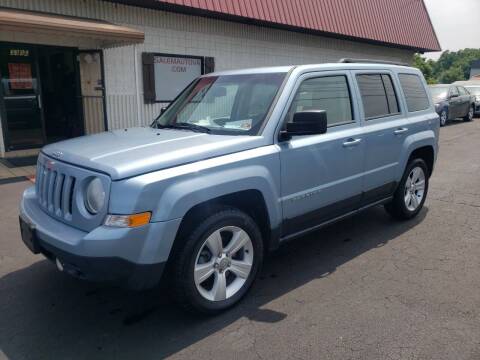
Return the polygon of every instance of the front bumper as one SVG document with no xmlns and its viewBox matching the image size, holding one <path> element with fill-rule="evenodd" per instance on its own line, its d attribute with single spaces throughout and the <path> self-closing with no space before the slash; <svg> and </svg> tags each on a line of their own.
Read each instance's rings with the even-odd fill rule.
<svg viewBox="0 0 480 360">
<path fill-rule="evenodd" d="M 159 283 L 181 220 L 177 219 L 169 221 L 152 223 L 136 228 L 115 228 L 100 226 L 88 233 L 63 223 L 48 215 L 38 204 L 33 186 L 25 191 L 20 208 L 20 217 L 34 228 L 40 252 L 53 261 L 59 260 L 65 272 L 73 276 L 91 281 L 109 282 L 132 289 L 145 289 L 153 287 Z"/>
</svg>

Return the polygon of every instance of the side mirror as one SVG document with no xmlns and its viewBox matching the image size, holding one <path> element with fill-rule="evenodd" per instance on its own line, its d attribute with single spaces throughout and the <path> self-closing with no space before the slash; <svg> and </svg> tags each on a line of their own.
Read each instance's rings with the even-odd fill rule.
<svg viewBox="0 0 480 360">
<path fill-rule="evenodd" d="M 451 93 L 450 98 L 455 98 L 459 96 L 459 94 L 452 94 Z"/>
<path fill-rule="evenodd" d="M 284 140 L 289 139 L 293 136 L 306 135 L 323 134 L 327 132 L 327 115 L 325 110 L 310 110 L 306 111 L 301 111 L 294 114 L 292 123 L 286 123 L 286 130 L 282 131 L 281 135 Z"/>
<path fill-rule="evenodd" d="M 167 109 L 167 107 L 162 107 L 160 110 L 160 115 L 163 115 L 163 112 L 164 114 Z"/>
</svg>

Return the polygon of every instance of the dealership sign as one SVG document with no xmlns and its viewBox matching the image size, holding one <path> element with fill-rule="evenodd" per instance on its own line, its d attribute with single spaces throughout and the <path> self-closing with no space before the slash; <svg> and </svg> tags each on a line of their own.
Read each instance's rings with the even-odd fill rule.
<svg viewBox="0 0 480 360">
<path fill-rule="evenodd" d="M 202 74 L 202 59 L 197 58 L 154 56 L 155 85 L 156 101 L 171 101 L 189 84 L 196 78 Z"/>
<path fill-rule="evenodd" d="M 170 102 L 189 84 L 196 78 L 204 73 L 213 71 L 213 58 L 206 58 L 197 56 L 144 53 L 142 57 L 143 66 L 144 96 L 146 102 Z"/>
</svg>

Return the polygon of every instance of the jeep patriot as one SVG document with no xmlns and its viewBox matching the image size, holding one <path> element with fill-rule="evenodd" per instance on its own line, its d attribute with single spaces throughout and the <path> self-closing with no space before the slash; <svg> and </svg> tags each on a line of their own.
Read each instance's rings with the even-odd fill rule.
<svg viewBox="0 0 480 360">
<path fill-rule="evenodd" d="M 238 303 L 252 285 L 266 254 L 286 240 L 297 237 L 375 205 L 382 205 L 393 218 L 404 220 L 416 217 L 424 204 L 438 149 L 439 120 L 422 74 L 414 68 L 387 63 L 345 62 L 329 64 L 275 67 L 218 72 L 202 76 L 191 83 L 159 116 L 150 126 L 117 130 L 77 138 L 44 146 L 38 159 L 36 184 L 24 192 L 20 208 L 20 225 L 23 241 L 32 252 L 42 254 L 54 262 L 59 270 L 76 277 L 93 281 L 104 281 L 137 289 L 151 288 L 166 280 L 177 302 L 190 309 L 207 313 L 219 312 Z"/>
</svg>

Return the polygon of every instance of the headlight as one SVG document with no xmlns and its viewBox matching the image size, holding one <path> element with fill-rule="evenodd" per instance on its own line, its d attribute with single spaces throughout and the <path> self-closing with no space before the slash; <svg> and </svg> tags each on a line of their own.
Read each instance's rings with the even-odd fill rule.
<svg viewBox="0 0 480 360">
<path fill-rule="evenodd" d="M 98 213 L 103 207 L 105 203 L 105 199 L 106 195 L 102 182 L 99 178 L 95 178 L 91 180 L 86 189 L 85 198 L 85 206 L 88 211 L 89 212 L 94 215 Z"/>
</svg>

